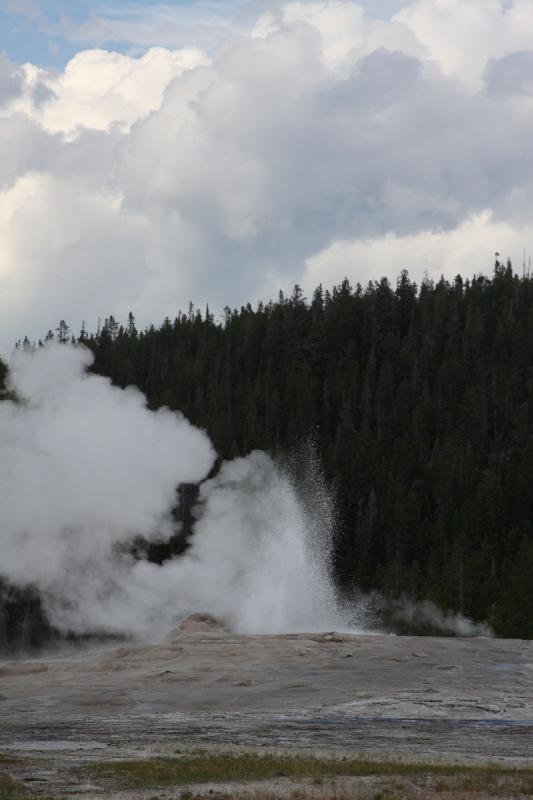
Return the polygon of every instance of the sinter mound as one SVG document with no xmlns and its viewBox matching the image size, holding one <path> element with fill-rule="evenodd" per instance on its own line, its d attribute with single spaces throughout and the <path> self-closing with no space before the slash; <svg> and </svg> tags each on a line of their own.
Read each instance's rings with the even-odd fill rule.
<svg viewBox="0 0 533 800">
<path fill-rule="evenodd" d="M 209 613 L 194 613 L 182 621 L 178 627 L 178 630 L 182 632 L 227 632 L 227 629 L 221 621 L 217 619 Z"/>
</svg>

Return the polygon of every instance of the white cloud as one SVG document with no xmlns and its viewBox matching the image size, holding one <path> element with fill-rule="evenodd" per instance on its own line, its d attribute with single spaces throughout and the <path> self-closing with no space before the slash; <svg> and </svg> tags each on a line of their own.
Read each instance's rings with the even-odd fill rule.
<svg viewBox="0 0 533 800">
<path fill-rule="evenodd" d="M 106 312 L 106 293 L 123 316 L 138 297 L 146 281 L 146 222 L 141 218 L 121 213 L 119 196 L 98 191 L 91 191 L 86 183 L 52 177 L 45 173 L 29 173 L 0 195 L 0 272 L 3 345 L 9 347 L 4 331 L 38 331 L 41 336 L 61 318 L 71 318 L 73 309 L 95 325 L 98 315 Z"/>
<path fill-rule="evenodd" d="M 519 22 L 527 23 L 529 5 L 517 0 L 511 8 L 492 0 L 463 0 L 464 29 L 480 34 L 466 61 L 454 56 L 451 0 L 415 0 L 390 19 L 376 19 L 348 0 L 279 3 L 257 15 L 208 58 L 198 50 L 153 48 L 138 58 L 102 50 L 81 51 L 57 76 L 26 64 L 22 72 L 9 64 L 7 74 L 16 76 L 0 118 L 0 240 L 0 307 L 5 341 L 26 334 L 41 335 L 62 316 L 76 326 L 85 318 L 94 326 L 97 315 L 136 313 L 142 322 L 157 321 L 192 301 L 217 307 L 238 304 L 298 281 L 340 280 L 342 261 L 351 257 L 353 281 L 386 272 L 393 277 L 412 258 L 417 269 L 470 272 L 488 263 L 493 249 L 514 255 L 529 247 L 529 209 L 533 200 L 533 60 L 524 48 Z M 500 44 L 490 47 L 499 25 Z"/>
<path fill-rule="evenodd" d="M 531 31 L 533 27 L 533 4 L 528 0 L 514 0 L 511 6 L 499 0 L 415 0 L 396 14 L 396 19 L 407 25 L 427 49 L 428 56 L 438 62 L 445 75 L 454 76 L 478 88 L 481 84 L 484 68 L 491 58 L 500 57 L 514 51 L 529 49 L 531 45 Z"/>
<path fill-rule="evenodd" d="M 45 130 L 74 135 L 84 128 L 96 130 L 106 130 L 113 126 L 121 130 L 128 130 L 134 122 L 160 107 L 165 89 L 172 80 L 187 71 L 208 62 L 207 58 L 201 51 L 192 48 L 176 51 L 170 51 L 163 48 L 151 48 L 142 58 L 132 58 L 119 53 L 102 50 L 88 50 L 78 53 L 67 65 L 63 73 L 56 75 L 29 65 L 25 66 L 26 88 L 24 95 L 12 107 L 12 111 L 24 112 L 38 121 Z M 35 102 L 35 87 L 46 88 L 48 95 Z"/>
<path fill-rule="evenodd" d="M 381 14 L 376 13 L 375 3 L 350 0 L 290 0 L 267 11 L 260 16 L 252 32 L 256 36 L 264 36 L 291 22 L 303 20 L 318 30 L 321 35 L 324 59 L 329 66 L 342 70 L 380 47 L 420 57 L 429 64 L 434 63 L 446 76 L 457 78 L 476 89 L 481 87 L 485 67 L 492 58 L 499 58 L 512 52 L 531 49 L 531 31 L 533 27 L 533 4 L 528 0 L 397 0 L 381 4 Z"/>
<path fill-rule="evenodd" d="M 533 50 L 520 51 L 509 54 L 499 59 L 491 59 L 486 66 L 484 76 L 488 91 L 501 96 L 520 96 L 523 104 L 527 96 L 533 97 Z"/>
<path fill-rule="evenodd" d="M 473 274 L 490 274 L 494 260 L 494 254 L 501 251 L 513 259 L 515 267 L 521 267 L 525 250 L 527 260 L 533 251 L 533 224 L 523 225 L 514 225 L 494 219 L 490 211 L 486 210 L 469 218 L 454 229 L 446 231 L 426 231 L 412 235 L 400 236 L 391 233 L 382 237 L 369 239 L 337 241 L 320 253 L 308 259 L 304 280 L 305 288 L 310 291 L 322 281 L 326 287 L 339 283 L 346 277 L 354 283 L 359 282 L 364 285 L 371 280 L 378 280 L 388 273 L 387 265 L 395 263 L 398 274 L 400 269 L 407 269 L 414 280 L 421 281 L 427 272 L 429 277 L 438 280 L 442 274 L 449 278 L 459 274 L 469 278 Z M 469 271 L 464 275 L 466 264 Z"/>
<path fill-rule="evenodd" d="M 22 88 L 22 75 L 20 69 L 14 64 L 8 60 L 6 56 L 0 53 L 0 108 L 8 101 L 19 94 Z"/>
<path fill-rule="evenodd" d="M 252 37 L 264 37 L 292 23 L 305 22 L 320 33 L 322 55 L 326 66 L 342 74 L 362 58 L 378 48 L 396 50 L 411 54 L 423 54 L 423 48 L 406 25 L 394 20 L 376 20 L 366 14 L 363 5 L 347 0 L 322 0 L 309 2 L 305 0 L 294 0 L 281 6 L 275 11 L 269 11 L 260 16 L 251 32 Z"/>
</svg>

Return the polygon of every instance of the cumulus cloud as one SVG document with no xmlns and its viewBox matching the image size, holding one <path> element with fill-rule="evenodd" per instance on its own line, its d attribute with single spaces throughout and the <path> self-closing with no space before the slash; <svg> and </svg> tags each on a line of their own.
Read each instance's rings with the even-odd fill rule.
<svg viewBox="0 0 533 800">
<path fill-rule="evenodd" d="M 502 96 L 518 96 L 522 95 L 533 97 L 533 49 L 509 54 L 499 59 L 491 59 L 486 66 L 484 77 L 488 92 Z"/>
<path fill-rule="evenodd" d="M 264 297 L 297 281 L 342 280 L 341 270 L 360 280 L 405 268 L 467 272 L 489 267 L 494 249 L 514 256 L 532 248 L 528 209 L 533 199 L 532 64 L 527 34 L 533 12 L 529 1 L 471 0 L 416 0 L 382 4 L 380 15 L 351 0 L 290 0 L 269 5 L 253 4 L 209 55 L 198 49 L 193 34 L 187 47 L 177 50 L 154 47 L 138 57 L 102 50 L 80 51 L 58 75 L 28 64 L 19 69 L 0 117 L 0 136 L 5 156 L 0 167 L 0 282 L 4 338 L 42 334 L 59 317 L 94 325 L 99 314 L 125 315 L 130 306 L 142 322 L 160 319 L 193 301 L 218 308 Z"/>
<path fill-rule="evenodd" d="M 160 47 L 153 47 L 140 58 L 132 58 L 119 53 L 102 50 L 84 50 L 71 59 L 62 73 L 58 75 L 27 65 L 25 67 L 25 93 L 12 107 L 12 112 L 22 112 L 36 120 L 45 131 L 64 133 L 70 138 L 84 130 L 108 130 L 112 128 L 125 131 L 135 122 L 161 106 L 164 92 L 170 82 L 186 71 L 207 63 L 207 58 L 200 50 L 193 48 L 176 51 L 170 51 Z"/>
<path fill-rule="evenodd" d="M 5 55 L 0 52 L 0 107 L 17 95 L 21 92 L 23 81 L 21 71 L 16 65 L 9 61 Z"/>
<path fill-rule="evenodd" d="M 480 87 L 485 66 L 490 59 L 530 48 L 530 33 L 533 23 L 533 7 L 529 0 L 513 0 L 512 4 L 496 0 L 415 0 L 402 9 L 395 18 L 409 27 L 426 50 L 428 57 L 437 61 L 445 75 L 458 77 L 474 87 Z"/>
<path fill-rule="evenodd" d="M 533 225 L 513 226 L 506 222 L 496 222 L 491 212 L 487 210 L 471 217 L 452 230 L 428 231 L 402 236 L 391 233 L 381 238 L 337 241 L 323 251 L 308 260 L 303 284 L 309 291 L 321 281 L 325 286 L 339 282 L 344 275 L 354 282 L 364 283 L 383 277 L 383 264 L 394 263 L 400 268 L 408 268 L 412 277 L 419 281 L 427 277 L 437 280 L 442 276 L 451 277 L 464 272 L 464 265 L 468 264 L 470 274 L 486 274 L 490 265 L 489 256 L 500 250 L 512 257 L 516 266 L 521 268 L 524 256 L 521 242 L 533 242 Z M 526 253 L 526 261 L 532 253 Z"/>
<path fill-rule="evenodd" d="M 261 15 L 252 30 L 252 36 L 263 38 L 276 31 L 294 22 L 304 22 L 320 33 L 322 59 L 328 67 L 342 74 L 348 67 L 375 50 L 381 48 L 400 51 L 410 54 L 423 54 L 423 48 L 409 27 L 394 19 L 378 20 L 366 13 L 364 5 L 344 0 L 293 0 Z"/>
<path fill-rule="evenodd" d="M 72 181 L 34 172 L 20 178 L 9 191 L 0 194 L 0 237 L 4 243 L 0 256 L 0 278 L 8 296 L 22 299 L 43 333 L 61 317 L 74 298 L 81 297 L 89 319 L 97 320 L 103 297 L 102 286 L 113 296 L 114 306 L 125 316 L 143 289 L 146 279 L 145 275 L 147 239 L 146 222 L 133 214 L 123 215 L 116 195 L 91 190 L 86 184 L 81 187 Z M 6 303 L 2 312 L 3 322 L 9 328 L 17 325 L 21 310 Z"/>
</svg>

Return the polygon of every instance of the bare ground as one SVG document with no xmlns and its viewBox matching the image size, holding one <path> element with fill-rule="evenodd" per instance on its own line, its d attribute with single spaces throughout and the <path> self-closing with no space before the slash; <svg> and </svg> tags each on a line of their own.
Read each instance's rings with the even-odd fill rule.
<svg viewBox="0 0 533 800">
<path fill-rule="evenodd" d="M 95 761 L 177 755 L 193 750 L 329 754 L 337 757 L 358 754 L 375 759 L 462 764 L 502 764 L 533 767 L 533 642 L 490 639 L 459 639 L 323 634 L 272 636 L 238 636 L 215 626 L 190 626 L 174 631 L 162 645 L 128 646 L 39 659 L 0 662 L 0 753 L 19 760 L 0 768 L 39 792 L 60 796 L 155 798 L 182 797 L 184 787 L 126 793 L 84 777 L 83 768 Z M 385 778 L 343 778 L 333 784 L 299 784 L 298 790 L 317 797 L 375 797 L 397 779 L 396 797 L 432 797 L 433 785 L 418 787 L 409 777 Z M 295 784 L 282 778 L 272 784 L 239 784 L 238 792 L 293 796 Z M 438 797 L 461 797 L 461 786 L 441 785 Z M 217 784 L 216 793 L 238 794 L 232 782 L 224 787 Z M 507 796 L 504 785 L 487 796 Z M 515 785 L 509 797 L 522 796 Z M 401 781 L 411 781 L 410 788 L 400 788 Z"/>
</svg>

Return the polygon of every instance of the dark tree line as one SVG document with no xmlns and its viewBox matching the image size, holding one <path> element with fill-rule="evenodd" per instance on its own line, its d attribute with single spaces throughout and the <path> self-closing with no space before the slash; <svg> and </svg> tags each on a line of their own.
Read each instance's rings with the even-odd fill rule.
<svg viewBox="0 0 533 800">
<path fill-rule="evenodd" d="M 414 284 L 404 271 L 394 287 L 386 279 L 353 289 L 347 280 L 327 292 L 319 287 L 308 302 L 297 285 L 291 296 L 252 308 L 226 309 L 223 321 L 194 309 L 139 332 L 132 314 L 124 327 L 111 316 L 95 335 L 82 331 L 78 339 L 95 352 L 94 370 L 121 386 L 136 384 L 146 395 L 151 408 L 165 405 L 182 411 L 195 424 L 207 430 L 222 458 L 231 458 L 259 447 L 277 453 L 312 438 L 338 502 L 339 521 L 335 544 L 335 573 L 339 587 L 347 592 L 378 590 L 387 598 L 430 599 L 438 605 L 490 623 L 500 635 L 533 638 L 533 278 L 514 274 L 511 265 L 496 261 L 493 276 Z M 65 340 L 64 322 L 57 334 Z"/>
</svg>

